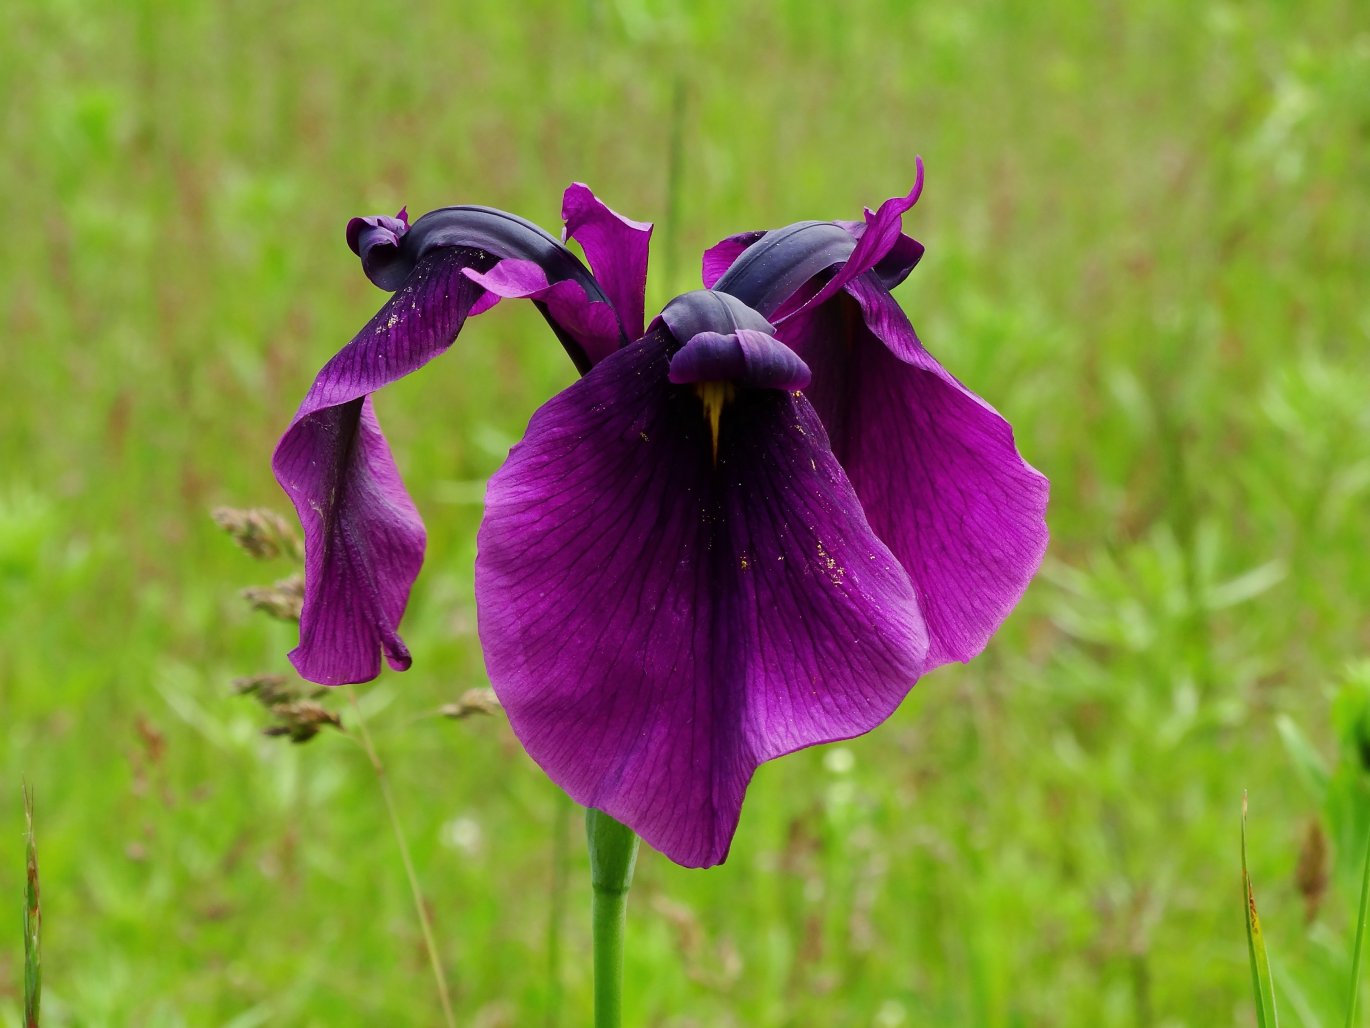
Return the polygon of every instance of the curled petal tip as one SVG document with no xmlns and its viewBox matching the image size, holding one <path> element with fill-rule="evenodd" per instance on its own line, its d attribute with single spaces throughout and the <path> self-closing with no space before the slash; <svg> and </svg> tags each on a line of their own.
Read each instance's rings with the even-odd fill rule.
<svg viewBox="0 0 1370 1028">
<path fill-rule="evenodd" d="M 600 200 L 585 182 L 572 182 L 565 191 L 563 196 L 562 215 L 563 221 L 572 222 L 601 213 L 607 214 L 628 228 L 636 231 L 650 233 L 654 223 L 631 219 L 619 213 Z M 564 233 L 569 230 L 573 235 L 576 226 L 572 225 L 563 229 Z"/>
<path fill-rule="evenodd" d="M 409 231 L 407 208 L 402 208 L 396 217 L 378 216 L 354 217 L 347 223 L 346 236 L 349 247 L 361 260 L 365 274 L 377 286 L 392 291 L 400 285 L 406 271 L 399 268 L 397 261 L 402 240 Z"/>
<path fill-rule="evenodd" d="M 892 220 L 897 224 L 904 214 L 915 206 L 921 197 L 925 181 L 925 168 L 921 156 L 915 156 L 915 182 L 907 194 L 890 198 L 880 205 L 878 211 L 873 212 L 866 207 L 865 219 L 868 224 L 881 220 Z"/>
<path fill-rule="evenodd" d="M 397 245 L 409 229 L 407 214 L 407 208 L 402 208 L 396 217 L 380 216 L 355 217 L 349 220 L 346 229 L 346 238 L 350 249 L 357 255 L 365 260 L 365 251 L 377 245 Z"/>
<path fill-rule="evenodd" d="M 388 664 L 395 671 L 401 672 L 409 670 L 412 665 L 412 656 L 406 646 L 396 638 L 391 646 L 387 647 L 385 653 Z"/>
</svg>

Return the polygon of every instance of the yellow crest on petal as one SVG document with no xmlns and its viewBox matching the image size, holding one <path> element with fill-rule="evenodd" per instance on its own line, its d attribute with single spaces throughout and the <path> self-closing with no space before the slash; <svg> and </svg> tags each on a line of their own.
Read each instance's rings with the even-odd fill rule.
<svg viewBox="0 0 1370 1028">
<path fill-rule="evenodd" d="M 736 391 L 734 384 L 729 381 L 707 381 L 695 383 L 694 388 L 703 405 L 705 415 L 711 429 L 713 461 L 716 465 L 718 456 L 720 421 L 724 406 L 735 397 Z"/>
</svg>

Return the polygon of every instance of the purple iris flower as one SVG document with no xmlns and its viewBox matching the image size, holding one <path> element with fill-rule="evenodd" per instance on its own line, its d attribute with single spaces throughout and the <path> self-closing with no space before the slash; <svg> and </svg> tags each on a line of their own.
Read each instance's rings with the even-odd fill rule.
<svg viewBox="0 0 1370 1028">
<path fill-rule="evenodd" d="M 396 628 L 423 555 L 423 530 L 376 423 L 368 395 L 449 347 L 466 317 L 511 296 L 535 301 L 584 376 L 536 411 L 522 440 L 490 482 L 475 571 L 480 634 L 491 681 L 526 751 L 578 802 L 610 813 L 679 864 L 705 867 L 725 860 L 750 778 L 760 763 L 801 748 L 863 734 L 886 719 L 927 669 L 977 654 L 1026 588 L 1045 551 L 1047 481 L 1019 457 L 1007 422 L 932 360 L 890 294 L 924 252 L 900 227 L 922 184 L 857 222 L 809 222 L 727 239 L 704 255 L 705 288 L 674 299 L 643 331 L 648 226 L 622 219 L 578 184 L 565 195 L 566 234 L 583 245 L 591 270 L 534 225 L 484 208 L 449 208 L 418 219 L 355 218 L 347 236 L 372 281 L 397 293 L 319 376 L 277 451 L 275 469 L 307 532 L 306 598 L 295 665 L 306 678 L 332 684 L 375 677 L 381 651 L 397 669 L 410 663 Z"/>
</svg>

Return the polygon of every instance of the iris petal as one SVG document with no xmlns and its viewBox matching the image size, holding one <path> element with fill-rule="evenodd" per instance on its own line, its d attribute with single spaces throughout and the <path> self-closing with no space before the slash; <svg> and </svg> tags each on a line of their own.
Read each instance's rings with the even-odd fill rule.
<svg viewBox="0 0 1370 1028">
<path fill-rule="evenodd" d="M 483 290 L 462 273 L 467 266 L 488 266 L 494 259 L 459 247 L 425 254 L 406 281 L 353 340 L 321 370 L 272 457 L 276 477 L 296 507 L 306 538 L 305 591 L 299 645 L 289 656 L 303 678 L 329 685 L 365 681 L 378 675 L 382 650 L 396 670 L 409 667 L 410 658 L 396 630 L 423 557 L 426 533 L 408 496 L 370 405 L 369 394 L 421 367 L 451 345 Z"/>
<path fill-rule="evenodd" d="M 637 222 L 619 215 L 596 197 L 589 187 L 581 183 L 573 183 L 564 193 L 562 215 L 565 222 L 564 238 L 575 239 L 584 250 L 591 270 L 617 311 L 629 341 L 642 337 L 644 329 L 645 291 L 649 246 L 652 227 L 650 223 Z"/>
<path fill-rule="evenodd" d="M 902 217 L 922 193 L 923 167 L 919 160 L 917 180 L 908 194 L 888 200 L 861 222 L 836 222 L 857 241 L 848 259 L 831 274 L 817 274 L 787 297 L 757 308 L 775 325 L 774 334 L 796 350 L 813 372 L 806 395 L 818 411 L 874 529 L 913 577 L 931 638 L 927 669 L 977 655 L 1020 597 L 1039 566 L 1048 539 L 1045 517 L 1049 483 L 1017 453 L 1010 426 L 991 406 L 956 381 L 925 351 L 889 290 L 922 258 L 923 246 L 902 233 Z M 704 256 L 705 283 L 730 282 L 729 271 L 759 235 L 749 234 L 724 240 Z"/>
<path fill-rule="evenodd" d="M 592 365 L 618 349 L 622 340 L 618 318 L 608 303 L 592 301 L 578 283 L 568 280 L 549 283 L 544 269 L 533 261 L 506 259 L 484 274 L 472 268 L 465 271 L 466 276 L 483 287 L 490 298 L 525 298 L 544 305 L 551 321 L 569 334 L 582 349 Z M 488 307 L 479 303 L 473 314 L 482 312 Z"/>
<path fill-rule="evenodd" d="M 820 420 L 802 396 L 780 390 L 739 388 L 724 410 L 717 458 L 696 387 L 667 380 L 674 341 L 662 329 L 610 357 L 539 410 L 489 488 L 475 571 L 480 633 L 492 682 L 526 750 L 574 799 L 623 821 L 678 864 L 707 867 L 726 858 L 748 782 L 759 763 L 803 747 L 865 733 L 889 716 L 911 687 L 926 659 L 927 639 L 911 580 L 865 521 L 860 502 L 829 448 Z"/>
<path fill-rule="evenodd" d="M 813 379 L 807 394 L 828 429 L 834 450 L 851 479 L 873 528 L 913 577 L 931 640 L 926 671 L 953 660 L 966 661 L 978 654 L 1024 592 L 1041 561 L 1049 537 L 1044 517 L 1050 488 L 1046 479 L 1019 456 L 1010 425 L 987 403 L 959 383 L 923 348 L 907 318 L 873 271 L 847 282 L 845 294 L 785 322 L 777 332 L 812 368 Z"/>
</svg>

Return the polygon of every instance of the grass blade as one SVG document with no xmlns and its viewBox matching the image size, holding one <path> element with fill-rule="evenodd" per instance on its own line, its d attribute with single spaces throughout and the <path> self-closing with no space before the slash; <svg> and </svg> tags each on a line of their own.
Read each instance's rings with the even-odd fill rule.
<svg viewBox="0 0 1370 1028">
<path fill-rule="evenodd" d="M 386 772 L 373 743 L 359 704 L 355 686 L 347 689 L 359 733 L 354 741 L 358 741 L 369 760 L 375 774 L 408 882 L 417 918 L 430 964 L 447 1028 L 455 1028 L 456 1022 L 451 1002 L 449 990 L 428 912 Z"/>
<path fill-rule="evenodd" d="M 23 794 L 26 829 L 26 881 L 24 915 L 24 939 L 25 961 L 24 996 L 25 1028 L 38 1028 L 41 998 L 41 912 L 37 858 L 33 822 L 33 794 L 25 784 Z"/>
<path fill-rule="evenodd" d="M 1367 921 L 1370 916 L 1370 832 L 1366 833 L 1366 851 L 1360 900 L 1355 939 L 1351 963 L 1350 986 L 1346 1024 L 1347 1028 L 1354 1028 L 1361 982 L 1360 977 L 1361 958 Z"/>
<path fill-rule="evenodd" d="M 1278 1021 L 1273 983 L 1247 866 L 1246 841 L 1247 797 L 1243 793 L 1241 832 L 1241 862 L 1248 945 L 1257 1015 L 1257 1022 L 1260 1028 L 1277 1028 Z"/>
</svg>

